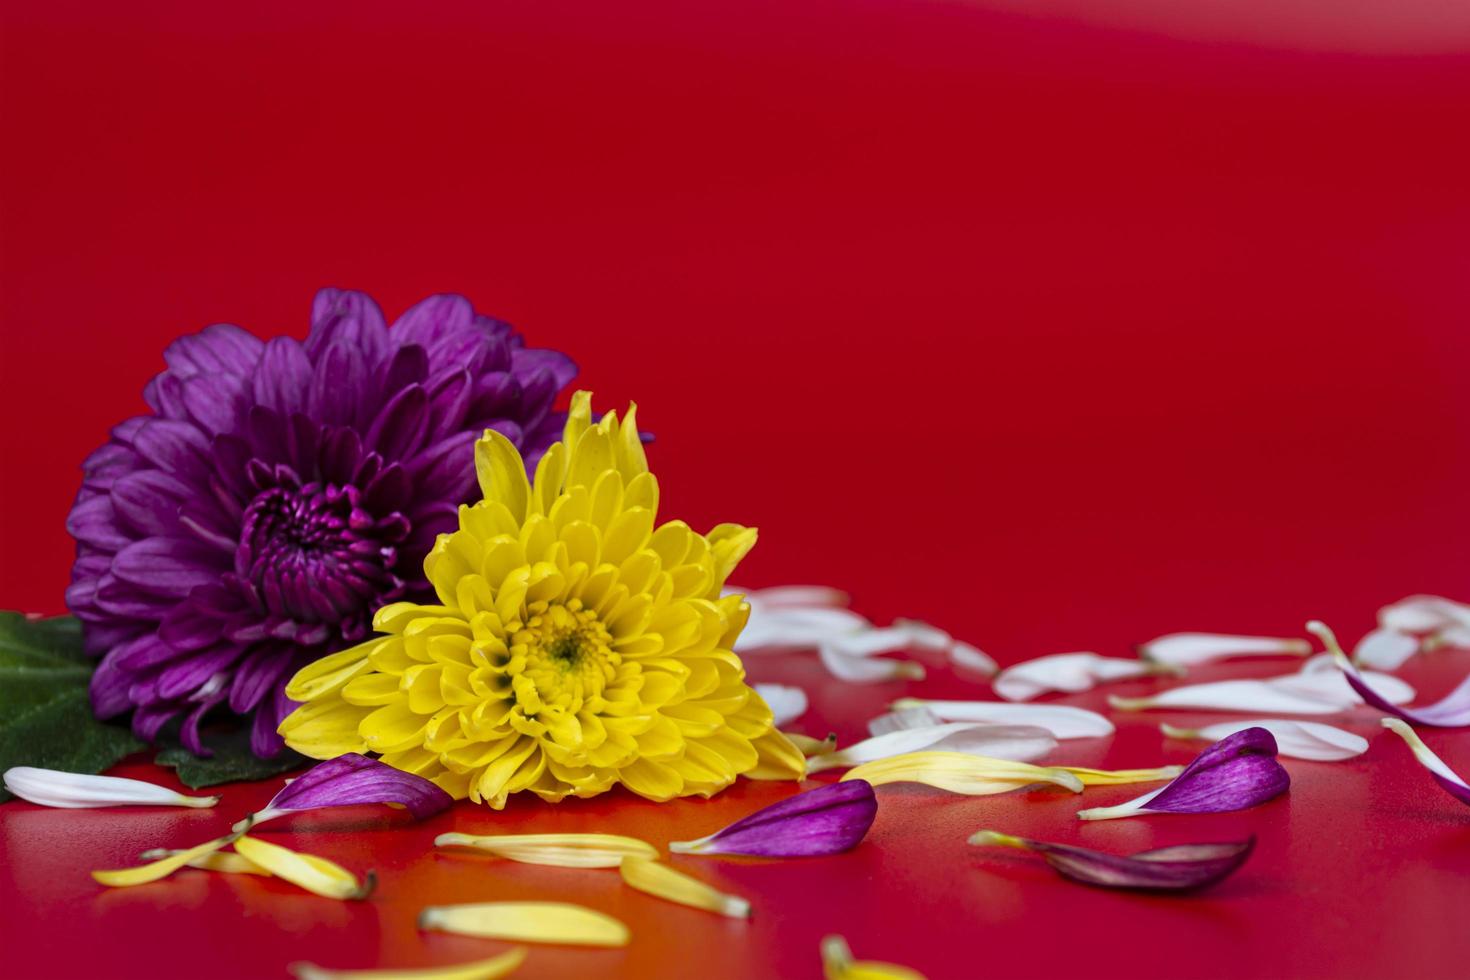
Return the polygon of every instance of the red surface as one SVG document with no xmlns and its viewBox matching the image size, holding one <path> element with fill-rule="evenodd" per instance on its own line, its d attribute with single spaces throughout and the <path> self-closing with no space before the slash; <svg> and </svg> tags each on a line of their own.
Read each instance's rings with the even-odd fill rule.
<svg viewBox="0 0 1470 980">
<path fill-rule="evenodd" d="M 172 336 L 224 318 L 263 333 L 303 331 L 312 290 L 327 283 L 371 290 L 394 313 L 430 290 L 453 289 L 577 357 L 602 404 L 639 399 L 670 516 L 757 523 L 763 534 L 742 581 L 841 583 L 876 620 L 904 614 L 934 620 L 1007 661 L 1071 648 L 1123 654 L 1131 642 L 1185 627 L 1290 634 L 1315 615 L 1356 636 L 1379 604 L 1419 590 L 1470 598 L 1465 319 L 1470 293 L 1470 19 L 1458 4 L 1082 3 L 745 2 L 725 4 L 257 4 L 246 10 L 159 3 L 6 5 L 0 74 L 0 595 L 7 606 L 59 612 L 71 551 L 62 526 L 82 456 L 129 412 Z M 272 792 L 266 785 L 232 790 L 218 813 L 52 813 L 13 803 L 0 808 L 0 947 L 14 976 L 273 975 L 297 957 L 342 966 L 452 962 L 499 946 L 413 932 L 413 911 L 426 902 L 521 895 L 575 899 L 626 916 L 636 933 L 625 953 L 536 950 L 524 975 L 815 976 L 818 935 L 844 931 L 861 955 L 907 962 L 933 976 L 1462 975 L 1467 811 L 1435 789 L 1397 744 L 1378 741 L 1361 761 L 1295 765 L 1291 797 L 1246 814 L 1075 826 L 1076 799 L 1040 794 L 974 801 L 897 789 L 864 848 L 840 859 L 784 864 L 700 863 L 697 868 L 757 901 L 753 924 L 724 923 L 621 891 L 613 877 L 424 856 L 442 828 L 614 829 L 663 840 L 701 834 L 785 790 L 743 786 L 712 802 L 652 807 L 619 796 L 552 807 L 519 801 L 501 816 L 464 807 L 426 827 L 385 829 L 371 815 L 282 826 L 280 838 L 383 875 L 373 901 L 348 907 L 265 882 L 191 874 L 131 892 L 100 892 L 83 874 L 152 845 L 200 840 Z M 961 841 L 979 824 L 1120 849 L 1257 831 L 1262 846 L 1240 875 L 1206 898 L 1171 901 L 1099 893 L 1055 881 L 1043 868 L 971 854 Z M 851 734 L 891 696 L 973 690 L 942 671 L 920 684 L 854 689 L 826 684 L 811 661 L 784 668 L 818 689 L 809 728 Z M 1146 722 L 1078 752 L 1075 762 L 1146 766 L 1189 754 L 1159 742 Z M 1470 658 L 1450 654 L 1409 676 L 1437 696 Z M 1464 735 L 1431 738 L 1452 765 L 1470 769 Z M 1133 796 L 1127 787 L 1088 793 L 1097 805 Z"/>
</svg>

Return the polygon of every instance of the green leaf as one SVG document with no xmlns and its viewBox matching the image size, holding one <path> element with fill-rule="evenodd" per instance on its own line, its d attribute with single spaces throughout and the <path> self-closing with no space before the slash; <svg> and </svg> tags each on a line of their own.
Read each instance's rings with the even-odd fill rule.
<svg viewBox="0 0 1470 980">
<path fill-rule="evenodd" d="M 80 624 L 72 617 L 32 620 L 19 613 L 0 611 L 0 772 L 18 764 L 89 774 L 103 771 L 144 746 L 126 726 L 104 723 L 93 716 L 87 689 L 94 665 L 82 648 Z M 0 789 L 0 802 L 11 796 Z"/>
<path fill-rule="evenodd" d="M 181 746 L 174 746 L 160 750 L 154 762 L 174 768 L 178 777 L 185 785 L 195 789 L 235 781 L 263 779 L 304 765 L 308 759 L 288 749 L 272 759 L 260 759 L 250 751 L 248 731 L 243 725 L 234 731 L 206 744 L 216 754 L 211 758 L 198 758 Z"/>
</svg>

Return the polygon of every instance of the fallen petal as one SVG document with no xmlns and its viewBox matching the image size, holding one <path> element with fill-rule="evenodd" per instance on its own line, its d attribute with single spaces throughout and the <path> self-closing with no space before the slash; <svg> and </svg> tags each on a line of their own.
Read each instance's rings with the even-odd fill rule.
<svg viewBox="0 0 1470 980">
<path fill-rule="evenodd" d="M 750 903 L 744 898 L 727 894 L 653 859 L 629 857 L 622 861 L 620 868 L 623 881 L 633 888 L 669 901 L 735 918 L 749 918 L 752 912 Z"/>
<path fill-rule="evenodd" d="M 1360 736 L 1336 727 L 1314 722 L 1279 719 L 1255 719 L 1251 720 L 1222 722 L 1197 729 L 1186 729 L 1164 724 L 1159 727 L 1168 738 L 1201 740 L 1215 742 L 1237 732 L 1254 727 L 1264 728 L 1276 738 L 1279 755 L 1301 759 L 1319 761 L 1335 761 L 1359 756 L 1367 750 L 1368 741 Z"/>
<path fill-rule="evenodd" d="M 340 900 L 362 900 L 371 893 L 375 885 L 375 878 L 370 872 L 361 883 L 355 875 L 333 862 L 317 856 L 298 852 L 258 838 L 241 836 L 234 843 L 236 852 L 258 866 L 281 878 L 317 895 Z"/>
<path fill-rule="evenodd" d="M 957 701 L 904 698 L 894 702 L 893 708 L 899 711 L 924 707 L 940 720 L 948 722 L 961 721 L 1030 725 L 1047 729 L 1058 739 L 1098 737 L 1114 733 L 1114 725 L 1102 715 L 1085 709 L 1063 705 L 1041 705 L 983 701 Z"/>
<path fill-rule="evenodd" d="M 1074 775 L 1086 786 L 1120 785 L 1173 779 L 1183 772 L 1184 767 L 1175 765 L 1152 768 L 1123 770 L 1103 770 L 1066 766 L 1058 767 Z"/>
<path fill-rule="evenodd" d="M 915 970 L 899 965 L 875 961 L 858 961 L 854 959 L 848 944 L 842 936 L 830 935 L 823 938 L 820 946 L 825 980 L 925 980 L 924 976 Z"/>
<path fill-rule="evenodd" d="M 1470 805 L 1470 785 L 1444 763 L 1440 757 L 1425 745 L 1419 736 L 1408 724 L 1397 718 L 1384 718 L 1382 725 L 1397 734 L 1407 743 L 1417 760 L 1425 767 L 1440 786 L 1462 803 Z"/>
<path fill-rule="evenodd" d="M 1142 698 L 1109 697 L 1110 705 L 1119 710 L 1133 711 L 1158 708 L 1259 713 L 1320 715 L 1338 713 L 1362 703 L 1362 698 L 1346 681 L 1326 670 L 1329 660 L 1315 657 L 1305 662 L 1299 671 L 1264 679 L 1238 679 L 1182 686 Z M 1394 701 L 1409 701 L 1414 697 L 1414 689 L 1394 676 L 1374 673 L 1372 677 L 1381 685 L 1382 693 Z"/>
<path fill-rule="evenodd" d="M 825 755 L 835 750 L 837 743 L 836 733 L 829 733 L 825 738 L 820 740 L 798 733 L 784 732 L 785 737 L 803 753 L 809 761 L 814 756 Z M 810 767 L 808 762 L 808 772 Z"/>
<path fill-rule="evenodd" d="M 357 753 L 347 753 L 316 765 L 304 774 L 290 781 L 253 819 L 256 825 L 297 810 L 375 803 L 395 804 L 405 807 L 416 821 L 425 819 L 447 809 L 454 801 L 447 792 L 428 780 Z M 243 829 L 240 823 L 233 828 L 238 831 Z"/>
<path fill-rule="evenodd" d="M 1074 846 L 1044 842 L 983 830 L 969 838 L 969 843 L 980 846 L 1000 846 L 1024 849 L 1040 854 L 1059 874 L 1072 880 L 1099 887 L 1164 891 L 1185 891 L 1201 889 L 1218 883 L 1238 869 L 1249 857 L 1255 845 L 1254 835 L 1241 842 L 1179 845 L 1122 856 Z"/>
<path fill-rule="evenodd" d="M 296 963 L 289 966 L 289 971 L 299 980 L 497 980 L 514 972 L 526 958 L 526 949 L 516 948 L 492 958 L 450 966 L 396 970 L 391 969 L 339 970 L 326 969 L 310 963 Z"/>
<path fill-rule="evenodd" d="M 159 880 L 188 865 L 193 861 L 220 849 L 234 841 L 237 835 L 231 834 L 207 842 L 195 847 L 175 852 L 168 856 L 134 868 L 90 872 L 93 878 L 101 884 L 111 887 L 129 887 Z"/>
<path fill-rule="evenodd" d="M 427 907 L 420 913 L 418 928 L 493 939 L 573 945 L 619 947 L 627 945 L 631 934 L 621 920 L 579 905 L 555 902 L 488 902 Z"/>
<path fill-rule="evenodd" d="M 830 643 L 823 643 L 818 648 L 819 657 L 824 666 L 838 679 L 852 683 L 878 683 L 896 679 L 921 680 L 927 675 L 923 666 L 913 661 L 893 659 L 865 654 L 844 654 Z"/>
<path fill-rule="evenodd" d="M 696 840 L 669 843 L 670 853 L 735 854 L 772 857 L 801 857 L 834 854 L 850 850 L 862 840 L 876 816 L 877 802 L 871 784 L 859 779 L 851 779 L 797 794 L 751 814 L 715 833 Z"/>
<path fill-rule="evenodd" d="M 1086 820 L 1101 820 L 1156 813 L 1207 813 L 1240 810 L 1258 805 L 1286 791 L 1291 778 L 1276 759 L 1276 743 L 1270 732 L 1262 728 L 1251 728 L 1234 734 L 1208 747 L 1167 786 L 1120 805 L 1079 811 L 1078 818 Z"/>
<path fill-rule="evenodd" d="M 98 775 L 80 774 L 18 765 L 5 771 L 3 781 L 5 788 L 16 796 L 38 805 L 61 808 L 90 808 L 131 805 L 178 806 L 193 808 L 208 808 L 217 805 L 220 796 L 197 797 L 185 795 L 159 785 L 134 779 Z"/>
<path fill-rule="evenodd" d="M 237 853 L 221 851 L 214 851 L 188 861 L 187 866 L 193 868 L 233 874 L 251 874 L 259 876 L 272 876 L 270 872 Z M 139 854 L 140 860 L 155 861 L 185 853 L 181 850 L 156 848 Z"/>
<path fill-rule="evenodd" d="M 808 607 L 766 609 L 753 605 L 748 624 L 735 641 L 734 648 L 739 653 L 758 652 L 772 649 L 811 648 L 834 637 L 855 633 L 872 628 L 872 624 L 865 618 L 847 609 Z"/>
<path fill-rule="evenodd" d="M 754 689 L 772 710 L 774 725 L 783 726 L 801 717 L 808 710 L 808 698 L 806 692 L 799 687 L 777 684 L 755 684 Z"/>
<path fill-rule="evenodd" d="M 1192 632 L 1182 632 L 1163 636 L 1139 645 L 1137 651 L 1140 657 L 1157 663 L 1185 667 L 1221 659 L 1244 656 L 1281 655 L 1304 656 L 1311 653 L 1311 644 L 1299 638 L 1285 638 Z"/>
<path fill-rule="evenodd" d="M 1470 606 L 1446 598 L 1426 595 L 1414 595 L 1384 607 L 1378 612 L 1378 621 L 1381 628 L 1412 634 L 1430 634 L 1456 626 L 1470 626 Z"/>
<path fill-rule="evenodd" d="M 743 590 L 734 586 L 726 585 L 725 594 L 743 594 L 752 607 L 766 608 L 817 607 L 846 607 L 851 598 L 841 590 L 829 586 L 803 585 L 777 586 L 758 590 Z"/>
<path fill-rule="evenodd" d="M 1346 657 L 1331 630 L 1318 620 L 1307 623 L 1307 629 L 1319 637 L 1333 656 L 1347 682 L 1369 705 L 1414 724 L 1436 727 L 1462 727 L 1470 724 L 1470 675 L 1461 681 L 1447 696 L 1432 705 L 1410 709 L 1403 708 L 1394 703 L 1393 692 L 1385 680 L 1397 680 L 1386 675 L 1361 673 Z"/>
<path fill-rule="evenodd" d="M 807 771 L 811 773 L 825 769 L 854 766 L 897 755 L 927 750 L 942 750 L 1016 761 L 1030 761 L 1045 755 L 1056 747 L 1057 741 L 1047 730 L 1032 726 L 1008 726 L 969 722 L 957 722 L 897 730 L 864 740 L 839 751 L 830 752 L 808 760 Z"/>
<path fill-rule="evenodd" d="M 644 841 L 629 837 L 603 834 L 564 834 L 475 836 L 459 833 L 444 833 L 435 838 L 435 846 L 463 846 L 485 851 L 517 862 L 565 867 L 590 868 L 617 868 L 626 857 L 639 857 L 657 859 L 659 852 L 654 846 Z"/>
<path fill-rule="evenodd" d="M 874 736 L 878 736 L 905 729 L 928 727 L 943 723 L 942 719 L 930 709 L 923 707 L 916 707 L 892 711 L 871 720 L 868 724 L 869 733 Z"/>
<path fill-rule="evenodd" d="M 1183 673 L 1182 668 L 1169 664 L 1118 658 L 1106 658 L 1090 652 L 1048 655 L 1007 667 L 994 678 L 992 686 L 996 694 L 1010 701 L 1026 701 L 1046 693 L 1081 693 L 1105 682 L 1160 674 L 1179 675 Z"/>
<path fill-rule="evenodd" d="M 956 667 L 988 677 L 993 675 L 1000 669 L 992 657 L 972 645 L 957 640 L 948 652 L 949 658 Z"/>
<path fill-rule="evenodd" d="M 1381 628 L 1368 632 L 1355 647 L 1352 659 L 1355 663 L 1381 671 L 1395 670 L 1418 652 L 1421 644 L 1418 638 L 1393 630 Z"/>
<path fill-rule="evenodd" d="M 1076 776 L 1062 768 L 1037 767 L 1031 764 L 951 752 L 925 751 L 884 758 L 855 767 L 842 777 L 843 781 L 863 780 L 875 786 L 898 782 L 914 782 L 966 795 L 992 795 L 1042 783 L 1049 783 L 1080 793 L 1084 785 Z"/>
</svg>

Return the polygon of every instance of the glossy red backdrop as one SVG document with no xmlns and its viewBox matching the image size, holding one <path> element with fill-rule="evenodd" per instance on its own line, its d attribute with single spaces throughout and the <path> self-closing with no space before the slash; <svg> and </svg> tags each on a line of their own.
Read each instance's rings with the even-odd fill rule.
<svg viewBox="0 0 1470 980">
<path fill-rule="evenodd" d="M 542 344 L 572 351 L 603 406 L 637 398 L 669 514 L 758 524 L 762 540 L 741 578 L 750 585 L 809 580 L 846 586 L 874 619 L 910 614 L 937 622 L 1007 662 L 1060 649 L 1124 654 L 1131 643 L 1180 628 L 1291 634 L 1318 615 L 1356 636 L 1379 604 L 1419 590 L 1470 598 L 1466 367 L 1470 362 L 1470 15 L 1447 4 L 1243 3 L 1219 10 L 1155 3 L 866 2 L 353 4 L 51 3 L 6 5 L 0 111 L 0 605 L 58 613 L 72 553 L 63 525 L 84 455 L 129 413 L 172 336 L 220 320 L 302 335 L 313 289 L 328 284 L 370 290 L 392 314 L 432 290 L 462 291 Z M 872 855 L 853 864 L 733 870 L 731 881 L 784 902 L 752 933 L 643 905 L 625 913 L 648 932 L 678 932 L 664 958 L 651 934 L 626 954 L 547 953 L 526 976 L 581 969 L 811 977 L 817 935 L 845 929 L 863 954 L 910 962 L 935 978 L 1026 973 L 1386 975 L 1398 943 L 1419 975 L 1453 975 L 1465 941 L 1442 914 L 1470 897 L 1443 869 L 1464 866 L 1468 826 L 1413 772 L 1389 774 L 1407 755 L 1378 744 L 1360 764 L 1311 768 L 1274 812 L 1156 829 L 1172 841 L 1253 829 L 1264 836 L 1255 879 L 1193 905 L 1109 897 L 975 862 L 950 840 L 999 815 L 1103 846 L 1148 845 L 1152 823 L 1077 838 L 1068 803 L 966 802 L 899 793 L 932 831 L 911 840 L 900 817 L 885 817 Z M 80 927 L 122 959 L 114 975 L 203 963 L 212 943 L 242 944 L 222 970 L 261 976 L 300 956 L 411 964 L 421 947 L 409 923 L 286 893 L 261 903 L 239 882 L 127 897 L 68 882 L 98 851 L 119 862 L 131 854 L 98 820 L 5 807 L 3 842 L 18 949 L 63 957 Z M 516 825 L 599 822 L 670 837 L 739 814 L 766 791 L 745 789 L 711 805 L 683 804 L 655 814 L 615 797 L 549 817 L 530 804 L 508 810 Z M 887 697 L 966 689 L 945 673 L 917 685 L 819 692 L 811 725 L 854 734 Z M 1110 763 L 1152 764 L 1159 739 L 1142 723 L 1107 750 Z M 452 868 L 427 871 L 390 845 L 405 881 L 470 894 Z M 483 948 L 461 940 L 427 948 L 439 963 Z M 822 682 L 807 662 L 754 672 Z M 1470 746 L 1441 735 L 1445 758 L 1470 766 Z M 181 817 L 133 817 L 140 838 Z M 1421 677 L 1435 694 L 1454 671 Z"/>
</svg>

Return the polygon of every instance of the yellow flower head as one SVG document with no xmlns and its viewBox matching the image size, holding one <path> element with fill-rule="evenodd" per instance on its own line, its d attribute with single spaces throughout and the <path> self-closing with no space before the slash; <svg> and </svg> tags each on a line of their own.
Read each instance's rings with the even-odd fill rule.
<svg viewBox="0 0 1470 980">
<path fill-rule="evenodd" d="M 316 759 L 371 750 L 397 768 L 420 774 L 455 795 L 501 807 L 509 794 L 528 789 L 548 801 L 596 795 L 619 783 L 652 800 L 716 793 L 742 774 L 754 778 L 801 778 L 803 756 L 772 725 L 772 711 L 746 683 L 742 661 L 730 650 L 750 611 L 740 596 L 720 596 L 726 578 L 755 542 L 756 530 L 726 523 L 701 536 L 680 520 L 655 526 L 659 493 L 639 439 L 632 405 L 621 423 L 614 412 L 592 425 L 589 392 L 575 394 L 562 441 L 545 452 L 531 485 L 514 444 L 492 429 L 476 445 L 476 471 L 485 500 L 459 509 L 460 530 L 441 536 L 424 564 L 440 605 L 392 604 L 378 611 L 373 625 L 383 636 L 309 664 L 290 681 L 286 694 L 304 703 L 279 726 L 288 746 Z"/>
</svg>

